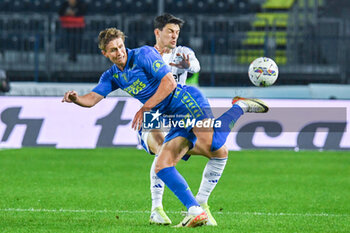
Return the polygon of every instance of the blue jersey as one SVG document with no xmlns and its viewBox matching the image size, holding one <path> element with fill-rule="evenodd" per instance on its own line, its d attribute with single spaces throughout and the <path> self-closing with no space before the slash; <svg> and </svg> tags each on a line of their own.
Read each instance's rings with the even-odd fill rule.
<svg viewBox="0 0 350 233">
<path fill-rule="evenodd" d="M 161 55 L 157 52 L 155 48 L 148 46 L 144 46 L 133 50 L 127 49 L 128 59 L 123 72 L 114 64 L 110 69 L 103 73 L 97 86 L 92 91 L 97 93 L 105 97 L 111 92 L 119 88 L 127 92 L 135 98 L 144 103 L 155 94 L 160 84 L 161 80 L 170 70 L 168 66 L 163 62 Z M 212 118 L 212 114 L 209 103 L 199 90 L 194 87 L 177 85 L 179 86 L 153 109 L 159 109 L 162 114 L 171 115 L 175 115 L 175 119 L 179 121 L 189 118 L 199 120 L 207 118 Z M 191 143 L 190 147 L 194 146 L 196 139 L 195 134 L 191 131 L 192 126 L 185 128 L 178 126 L 172 126 L 170 131 L 165 138 L 165 142 L 171 140 L 176 137 L 181 136 L 187 138 Z"/>
<path fill-rule="evenodd" d="M 169 68 L 164 62 L 161 56 L 154 47 L 146 46 L 135 49 L 127 49 L 128 56 L 126 66 L 122 72 L 115 64 L 101 75 L 99 83 L 92 91 L 97 93 L 105 97 L 111 92 L 119 88 L 125 91 L 143 103 L 144 103 L 155 94 L 162 78 L 171 71 Z M 171 95 L 170 95 L 162 101 L 157 107 L 161 105 L 167 105 L 171 99 Z"/>
</svg>

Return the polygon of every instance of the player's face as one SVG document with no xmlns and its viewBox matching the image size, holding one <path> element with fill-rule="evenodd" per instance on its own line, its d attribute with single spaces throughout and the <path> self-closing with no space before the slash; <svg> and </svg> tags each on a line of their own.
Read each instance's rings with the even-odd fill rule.
<svg viewBox="0 0 350 233">
<path fill-rule="evenodd" d="M 178 36 L 179 38 L 180 29 L 179 25 L 175 24 L 166 24 L 163 30 L 159 30 L 159 34 L 158 36 L 159 42 L 159 46 L 166 48 L 172 49 L 176 47 Z"/>
<path fill-rule="evenodd" d="M 106 49 L 105 51 L 102 51 L 103 55 L 108 58 L 111 62 L 115 64 L 120 68 L 124 68 L 126 64 L 127 60 L 127 54 L 124 43 L 122 38 L 117 38 L 113 40 L 112 40 L 107 44 Z"/>
</svg>

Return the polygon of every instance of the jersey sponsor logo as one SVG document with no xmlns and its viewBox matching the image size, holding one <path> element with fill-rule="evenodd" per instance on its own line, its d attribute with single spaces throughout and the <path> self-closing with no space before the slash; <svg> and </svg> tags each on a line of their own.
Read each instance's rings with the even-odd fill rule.
<svg viewBox="0 0 350 233">
<path fill-rule="evenodd" d="M 114 74 L 113 77 L 117 79 L 119 78 L 119 75 L 118 74 Z"/>
<path fill-rule="evenodd" d="M 155 72 L 159 72 L 157 71 L 165 65 L 165 63 L 161 60 L 156 60 L 155 62 L 154 60 L 152 67 Z"/>
<path fill-rule="evenodd" d="M 146 87 L 147 85 L 138 79 L 129 86 L 123 89 L 125 91 L 131 95 L 131 96 L 135 96 L 136 95 Z M 126 79 L 126 76 L 125 77 Z"/>
</svg>

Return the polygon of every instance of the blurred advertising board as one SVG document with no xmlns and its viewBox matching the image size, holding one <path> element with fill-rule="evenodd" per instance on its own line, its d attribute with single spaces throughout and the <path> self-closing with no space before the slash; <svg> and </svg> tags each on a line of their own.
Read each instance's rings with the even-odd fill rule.
<svg viewBox="0 0 350 233">
<path fill-rule="evenodd" d="M 139 101 L 128 97 L 110 97 L 103 100 L 92 108 L 83 108 L 73 104 L 62 103 L 59 97 L 13 97 L 1 96 L 0 101 L 0 148 L 43 147 L 68 148 L 124 147 L 139 147 L 137 133 L 131 127 L 132 119 L 140 107 Z M 253 149 L 288 149 L 297 150 L 301 149 L 320 150 L 350 150 L 349 116 L 350 110 L 350 100 L 302 100 L 280 99 L 266 99 L 265 101 L 270 107 L 270 111 L 265 114 L 246 113 L 236 122 L 233 132 L 229 135 L 226 144 L 230 150 Z M 231 106 L 231 99 L 225 98 L 209 98 L 215 117 L 219 116 Z"/>
</svg>

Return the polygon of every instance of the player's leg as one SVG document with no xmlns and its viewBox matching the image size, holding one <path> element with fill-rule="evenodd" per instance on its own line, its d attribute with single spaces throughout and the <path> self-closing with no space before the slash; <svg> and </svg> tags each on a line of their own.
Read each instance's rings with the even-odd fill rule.
<svg viewBox="0 0 350 233">
<path fill-rule="evenodd" d="M 193 131 L 197 137 L 197 141 L 195 147 L 188 154 L 203 155 L 209 158 L 209 160 L 203 172 L 202 179 L 196 198 L 198 202 L 206 212 L 208 216 L 208 225 L 216 226 L 217 224 L 209 209 L 208 198 L 218 182 L 222 174 L 226 164 L 228 156 L 228 151 L 224 144 L 235 123 L 244 112 L 267 112 L 268 108 L 262 101 L 255 99 L 248 99 L 239 97 L 235 97 L 232 102 L 233 106 L 216 120 L 221 120 L 221 127 L 216 128 L 204 129 L 195 127 Z"/>
<path fill-rule="evenodd" d="M 217 224 L 216 220 L 212 215 L 209 208 L 208 200 L 212 192 L 218 183 L 224 170 L 227 161 L 228 155 L 228 151 L 225 145 L 219 149 L 215 151 L 211 151 L 211 139 L 214 131 L 211 127 L 204 134 L 202 129 L 198 130 L 201 132 L 197 137 L 197 141 L 194 148 L 187 153 L 194 155 L 203 155 L 209 159 L 203 171 L 201 183 L 198 192 L 196 196 L 197 201 L 205 211 L 208 217 L 207 225 L 216 226 Z"/>
<path fill-rule="evenodd" d="M 201 154 L 211 159 L 204 170 L 203 177 L 199 191 L 198 198 L 202 203 L 200 203 L 207 211 L 207 213 L 210 217 L 211 221 L 209 221 L 210 225 L 216 225 L 215 219 L 211 216 L 207 202 L 209 195 L 215 187 L 219 178 L 217 174 L 221 175 L 226 163 L 228 153 L 226 147 L 221 146 L 214 151 L 211 149 L 214 130 L 209 128 L 207 133 L 205 133 L 206 137 L 197 134 L 198 140 L 196 145 L 191 154 Z M 183 88 L 178 96 L 181 96 L 181 102 L 186 107 L 180 106 L 176 109 L 176 113 L 180 113 L 182 115 L 189 115 L 198 120 L 204 119 L 213 118 L 210 106 L 206 98 L 201 93 L 199 90 L 193 87 L 185 86 Z M 234 106 L 236 107 L 230 111 L 229 109 L 226 118 L 235 118 L 228 121 L 225 120 L 222 125 L 229 129 L 230 122 L 235 121 L 244 113 L 239 106 Z M 225 135 L 221 139 L 224 143 L 226 140 Z M 202 128 L 197 130 L 204 133 Z"/>
<path fill-rule="evenodd" d="M 223 169 L 226 163 L 225 159 L 228 153 L 226 148 L 223 146 L 229 133 L 237 119 L 245 112 L 266 112 L 269 108 L 261 102 L 255 100 L 240 98 L 235 98 L 233 102 L 234 106 L 221 116 L 220 121 L 223 129 L 221 130 L 210 129 L 209 132 L 203 132 L 203 128 L 198 129 L 194 126 L 193 131 L 199 140 L 203 143 L 204 150 L 210 158 L 218 157 L 225 161 L 222 165 Z M 177 96 L 181 96 L 181 102 L 184 106 L 177 107 L 175 113 L 180 113 L 184 115 L 191 115 L 198 120 L 202 120 L 211 117 L 210 105 L 198 89 L 191 87 L 183 87 L 183 89 L 179 88 Z M 172 165 L 167 164 L 163 170 L 159 169 L 158 176 L 164 181 L 166 180 L 160 176 L 164 175 L 160 173 Z M 178 194 L 178 197 L 184 204 L 187 208 L 187 205 Z M 170 189 L 176 194 L 176 189 L 175 191 L 165 182 Z M 166 153 L 171 154 L 171 150 Z M 157 165 L 161 165 L 158 160 Z M 164 146 L 163 144 L 162 151 Z M 174 154 L 178 155 L 179 153 Z M 158 171 L 157 166 L 156 169 Z"/>
<path fill-rule="evenodd" d="M 157 155 L 164 141 L 164 134 L 160 129 L 145 130 L 141 129 L 138 134 L 140 143 L 147 153 L 155 155 L 153 162 L 150 169 L 150 185 L 152 204 L 151 213 L 149 221 L 152 224 L 167 225 L 171 224 L 171 221 L 164 211 L 162 203 L 162 199 L 164 191 L 164 187 L 165 185 L 163 181 L 159 179 L 154 170 L 155 168 L 155 164 L 157 160 Z"/>
<path fill-rule="evenodd" d="M 222 147 L 225 143 L 228 136 L 237 120 L 246 112 L 260 113 L 264 113 L 268 111 L 268 106 L 262 101 L 258 99 L 254 99 L 238 97 L 234 97 L 232 101 L 232 107 L 219 117 L 215 120 L 221 122 L 221 127 L 214 127 L 214 131 L 211 149 L 213 151 L 217 150 Z"/>
<path fill-rule="evenodd" d="M 160 149 L 164 141 L 164 134 L 161 130 L 153 129 L 148 134 L 144 139 L 146 140 L 149 151 L 155 155 L 150 171 L 150 185 L 152 201 L 152 205 L 150 219 L 150 223 L 153 224 L 168 225 L 172 223 L 168 216 L 166 214 L 163 208 L 162 201 L 164 190 L 165 183 L 158 177 L 155 171 L 155 166 L 158 156 Z"/>
<path fill-rule="evenodd" d="M 147 142 L 150 152 L 154 154 L 158 154 L 164 141 L 165 135 L 165 134 L 162 130 L 158 129 L 152 129 L 149 134 L 147 138 Z"/>
<path fill-rule="evenodd" d="M 252 99 L 237 97 L 235 97 L 232 103 L 234 105 L 218 118 L 215 121 L 214 131 L 211 142 L 211 151 L 216 151 L 224 145 L 229 134 L 234 125 L 241 116 L 246 112 L 267 112 L 268 108 L 262 101 L 256 99 Z M 179 99 L 182 101 L 178 101 L 174 112 L 183 115 L 192 117 L 192 119 L 201 120 L 208 118 L 213 118 L 211 107 L 207 100 L 201 92 L 197 88 L 189 86 L 185 86 L 181 87 L 177 87 L 177 95 L 175 99 Z M 220 123 L 218 127 L 216 123 Z"/>
<path fill-rule="evenodd" d="M 188 210 L 188 214 L 181 223 L 176 226 L 181 227 L 194 227 L 202 225 L 207 222 L 207 216 L 196 200 L 191 191 L 186 181 L 180 173 L 176 170 L 175 166 L 178 162 L 192 146 L 190 141 L 185 138 L 181 136 L 179 136 L 165 142 L 162 147 L 157 161 L 155 170 L 158 176 L 178 198 Z"/>
<path fill-rule="evenodd" d="M 193 154 L 205 155 L 209 159 L 203 171 L 201 183 L 197 194 L 196 199 L 206 212 L 208 216 L 208 225 L 216 226 L 217 224 L 209 209 L 208 200 L 210 195 L 220 179 L 226 165 L 228 155 L 228 151 L 224 144 L 236 121 L 244 114 L 244 110 L 238 105 L 234 105 L 216 120 L 221 122 L 221 127 L 217 127 L 205 129 L 201 128 L 194 128 L 193 131 L 197 137 L 197 141 L 195 147 L 188 153 Z M 208 119 L 202 120 L 207 122 Z"/>
<path fill-rule="evenodd" d="M 244 113 L 240 106 L 236 105 L 223 114 L 218 120 L 222 127 L 218 127 L 220 132 L 214 137 L 214 129 L 210 128 L 204 129 L 195 127 L 193 130 L 198 138 L 194 148 L 191 152 L 191 154 L 198 154 L 206 156 L 210 159 L 207 164 L 203 172 L 202 180 L 199 191 L 196 198 L 204 208 L 209 218 L 209 225 L 217 225 L 209 210 L 209 207 L 207 203 L 209 196 L 217 184 L 225 167 L 228 155 L 227 147 L 223 146 L 231 129 L 232 122 L 236 122 L 239 117 Z M 181 112 L 185 115 L 188 114 L 194 118 L 205 122 L 213 118 L 210 106 L 207 100 L 197 88 L 185 86 L 182 91 L 181 101 L 186 107 L 179 110 L 181 111 L 185 111 L 189 108 L 189 112 Z M 212 149 L 213 143 L 215 143 L 215 150 Z"/>
<path fill-rule="evenodd" d="M 150 185 L 152 200 L 152 211 L 156 209 L 163 209 L 162 200 L 163 195 L 164 191 L 164 183 L 156 174 L 155 170 L 155 166 L 162 143 L 163 145 L 164 139 L 164 135 L 162 131 L 158 130 L 152 130 L 149 134 L 147 138 L 147 143 L 149 147 L 151 152 L 155 154 L 155 155 L 150 171 L 150 181 L 151 187 Z M 152 213 L 151 216 L 152 218 Z"/>
</svg>

